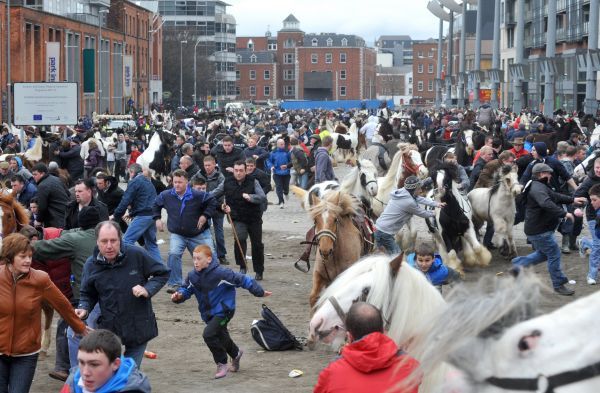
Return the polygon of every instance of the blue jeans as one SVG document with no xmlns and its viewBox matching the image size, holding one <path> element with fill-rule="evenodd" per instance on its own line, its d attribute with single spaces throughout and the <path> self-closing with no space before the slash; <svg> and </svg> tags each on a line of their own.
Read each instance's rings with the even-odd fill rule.
<svg viewBox="0 0 600 393">
<path fill-rule="evenodd" d="M 70 369 L 70 363 L 68 347 L 67 331 L 68 325 L 65 320 L 61 317 L 57 323 L 56 340 L 56 346 L 55 371 L 64 371 L 68 372 Z"/>
<path fill-rule="evenodd" d="M 214 234 L 216 246 L 217 255 L 219 258 L 224 257 L 227 255 L 225 244 L 224 235 L 223 225 L 224 221 L 224 214 L 216 212 L 214 213 L 212 219 L 212 226 L 214 230 Z"/>
<path fill-rule="evenodd" d="M 395 240 L 395 236 L 386 233 L 378 230 L 376 230 L 374 234 L 375 239 L 377 247 L 379 248 L 383 247 L 389 255 L 397 254 L 401 251 L 399 246 Z"/>
<path fill-rule="evenodd" d="M 67 329 L 67 335 L 69 356 L 70 366 L 72 368 L 78 366 L 77 353 L 78 353 L 79 343 L 82 337 L 78 335 L 74 332 L 70 326 Z M 86 325 L 93 329 L 97 329 L 97 321 L 101 313 L 99 305 L 97 303 L 90 313 L 85 321 Z"/>
<path fill-rule="evenodd" d="M 548 260 L 548 269 L 553 287 L 557 288 L 568 282 L 567 278 L 561 270 L 561 253 L 560 248 L 555 239 L 554 231 L 549 231 L 542 234 L 527 236 L 527 238 L 535 249 L 535 251 L 529 255 L 517 257 L 512 260 L 512 264 L 525 267 L 538 264 Z"/>
<path fill-rule="evenodd" d="M 36 368 L 38 356 L 37 352 L 36 354 L 25 356 L 11 357 L 13 356 L 0 355 L 0 393 L 29 393 Z"/>
<path fill-rule="evenodd" d="M 306 172 L 303 174 L 297 174 L 297 182 L 299 187 L 305 190 L 307 189 L 308 185 L 309 178 L 309 174 L 310 173 Z"/>
<path fill-rule="evenodd" d="M 186 237 L 173 233 L 171 234 L 170 241 L 170 247 L 168 257 L 168 266 L 171 270 L 170 276 L 167 285 L 180 285 L 183 283 L 182 276 L 182 256 L 186 248 L 192 254 L 195 247 L 202 244 L 208 245 L 213 252 L 213 260 L 216 260 L 212 238 L 209 230 L 206 230 L 194 237 Z"/>
<path fill-rule="evenodd" d="M 143 245 L 153 259 L 162 262 L 160 252 L 156 240 L 156 226 L 155 221 L 152 216 L 135 216 L 132 220 L 128 227 L 128 228 L 123 237 L 123 243 L 126 244 L 131 245 L 135 244 L 140 237 L 143 237 L 145 244 Z"/>
<path fill-rule="evenodd" d="M 589 230 L 591 234 L 593 241 L 591 249 L 591 253 L 589 257 L 589 268 L 588 272 L 587 277 L 595 280 L 597 276 L 600 263 L 600 239 L 596 235 L 595 231 L 596 221 L 591 219 L 588 223 Z"/>
<path fill-rule="evenodd" d="M 145 350 L 147 346 L 147 342 L 136 346 L 129 346 L 125 345 L 125 350 L 123 355 L 126 357 L 132 358 L 135 362 L 139 370 L 140 366 L 141 368 L 141 363 L 143 359 Z"/>
</svg>

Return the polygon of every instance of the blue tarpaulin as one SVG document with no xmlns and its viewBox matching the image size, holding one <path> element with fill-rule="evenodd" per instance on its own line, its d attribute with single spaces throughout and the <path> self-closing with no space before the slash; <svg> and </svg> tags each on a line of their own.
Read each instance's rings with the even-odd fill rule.
<svg viewBox="0 0 600 393">
<path fill-rule="evenodd" d="M 281 108 L 285 110 L 301 110 L 314 109 L 335 110 L 341 108 L 345 110 L 356 109 L 378 109 L 382 101 L 380 100 L 339 100 L 335 101 L 286 101 L 281 104 Z M 393 100 L 388 100 L 387 104 L 389 108 L 393 108 L 394 106 Z"/>
</svg>

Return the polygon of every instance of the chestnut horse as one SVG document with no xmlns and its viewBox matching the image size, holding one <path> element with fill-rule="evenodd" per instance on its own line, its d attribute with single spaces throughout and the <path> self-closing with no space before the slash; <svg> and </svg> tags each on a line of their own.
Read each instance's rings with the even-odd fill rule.
<svg viewBox="0 0 600 393">
<path fill-rule="evenodd" d="M 320 200 L 315 195 L 311 194 L 311 206 L 309 213 L 314 223 L 315 236 L 314 240 L 317 248 L 315 267 L 313 273 L 313 282 L 309 300 L 311 308 L 315 305 L 322 289 L 327 286 L 342 272 L 354 263 L 371 248 L 356 225 L 354 219 L 361 214 L 359 206 L 361 201 L 351 195 L 342 191 L 331 191 Z"/>
</svg>

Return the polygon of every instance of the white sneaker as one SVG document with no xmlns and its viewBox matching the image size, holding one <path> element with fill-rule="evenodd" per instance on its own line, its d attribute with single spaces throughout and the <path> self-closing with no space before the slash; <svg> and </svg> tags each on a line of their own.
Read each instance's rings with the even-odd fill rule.
<svg viewBox="0 0 600 393">
<path fill-rule="evenodd" d="M 588 276 L 587 280 L 587 284 L 590 285 L 595 285 L 597 284 L 595 279 L 589 278 Z"/>
</svg>

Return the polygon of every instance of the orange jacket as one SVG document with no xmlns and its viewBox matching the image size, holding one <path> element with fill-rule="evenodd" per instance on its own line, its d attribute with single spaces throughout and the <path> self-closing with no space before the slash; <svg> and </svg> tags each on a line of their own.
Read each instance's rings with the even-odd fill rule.
<svg viewBox="0 0 600 393">
<path fill-rule="evenodd" d="M 33 269 L 15 281 L 12 274 L 5 264 L 0 269 L 0 327 L 0 354 L 11 356 L 32 354 L 38 352 L 41 347 L 41 301 L 47 301 L 63 317 L 76 333 L 80 334 L 84 332 L 86 326 L 76 315 L 70 303 L 52 282 L 47 273 Z"/>
<path fill-rule="evenodd" d="M 381 333 L 372 333 L 344 347 L 340 358 L 332 363 L 320 373 L 317 384 L 314 388 L 314 393 L 381 393 L 389 391 L 394 391 L 393 387 L 406 378 L 417 369 L 419 362 L 407 355 L 400 353 L 393 340 Z M 401 393 L 418 393 L 418 385 L 399 391 Z"/>
</svg>

